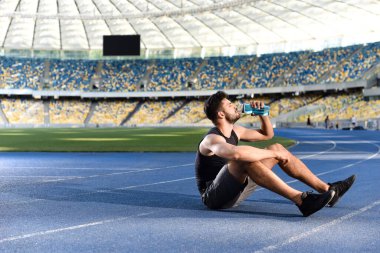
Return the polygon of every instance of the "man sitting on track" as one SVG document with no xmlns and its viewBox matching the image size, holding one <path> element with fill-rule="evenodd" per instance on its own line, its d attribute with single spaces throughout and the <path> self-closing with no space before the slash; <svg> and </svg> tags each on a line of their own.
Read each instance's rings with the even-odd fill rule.
<svg viewBox="0 0 380 253">
<path fill-rule="evenodd" d="M 244 200 L 253 192 L 257 185 L 264 187 L 294 202 L 305 217 L 311 215 L 327 205 L 333 207 L 351 186 L 355 179 L 355 174 L 345 180 L 329 184 L 324 182 L 312 173 L 305 164 L 292 154 L 280 144 L 273 144 L 264 149 L 255 148 L 250 146 L 237 146 L 239 140 L 250 141 L 270 140 L 274 134 L 272 126 L 268 116 L 259 116 L 261 123 L 261 130 L 248 129 L 234 124 L 241 117 L 237 106 L 229 101 L 226 93 L 219 91 L 209 97 L 204 106 L 205 113 L 215 126 L 203 138 L 198 147 L 195 166 L 197 183 L 203 202 L 209 209 L 221 209 L 236 206 Z M 277 164 L 289 175 L 314 188 L 319 194 L 308 192 L 301 192 L 291 187 L 276 175 L 271 169 Z M 250 106 L 257 108 L 263 107 L 263 102 L 253 101 Z"/>
</svg>

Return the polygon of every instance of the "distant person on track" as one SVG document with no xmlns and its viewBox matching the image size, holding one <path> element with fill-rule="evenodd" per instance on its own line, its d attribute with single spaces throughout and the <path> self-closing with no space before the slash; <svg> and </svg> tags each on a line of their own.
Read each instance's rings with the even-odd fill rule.
<svg viewBox="0 0 380 253">
<path fill-rule="evenodd" d="M 307 119 L 307 123 L 306 123 L 308 127 L 312 127 L 311 118 L 310 120 L 310 115 L 308 115 Z"/>
<path fill-rule="evenodd" d="M 352 129 L 354 129 L 356 127 L 357 121 L 355 116 L 352 116 L 351 121 Z"/>
<path fill-rule="evenodd" d="M 325 129 L 328 129 L 330 124 L 329 116 L 327 115 L 324 121 L 325 125 Z"/>
<path fill-rule="evenodd" d="M 345 180 L 329 184 L 322 181 L 309 170 L 305 164 L 292 154 L 280 144 L 269 145 L 265 150 L 249 146 L 237 146 L 239 140 L 250 141 L 258 141 L 271 139 L 275 134 L 268 116 L 259 116 L 261 123 L 261 129 L 253 130 L 235 124 L 239 119 L 241 115 L 236 106 L 228 99 L 228 95 L 222 91 L 218 92 L 209 97 L 205 103 L 204 110 L 207 117 L 212 121 L 214 125 L 199 143 L 195 166 L 197 185 L 203 202 L 209 209 L 217 209 L 230 208 L 236 206 L 247 198 L 255 189 L 259 185 L 279 194 L 295 203 L 305 218 L 327 205 L 334 206 L 337 202 L 351 186 L 355 179 L 354 175 Z M 277 164 L 289 175 L 308 185 L 319 192 L 319 194 L 298 191 L 287 184 L 271 170 Z M 252 101 L 251 106 L 261 108 L 264 104 L 258 101 Z"/>
</svg>

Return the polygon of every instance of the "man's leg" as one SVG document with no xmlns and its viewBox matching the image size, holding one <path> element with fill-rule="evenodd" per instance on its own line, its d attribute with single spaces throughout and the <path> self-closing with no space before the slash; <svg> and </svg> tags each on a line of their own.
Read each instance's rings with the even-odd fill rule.
<svg viewBox="0 0 380 253">
<path fill-rule="evenodd" d="M 272 191 L 277 193 L 299 205 L 303 202 L 301 198 L 302 192 L 294 189 L 288 185 L 280 178 L 269 168 L 259 161 L 257 162 L 244 162 L 230 161 L 228 168 L 230 173 L 242 183 L 246 181 L 247 175 L 255 182 L 259 185 Z"/>
<path fill-rule="evenodd" d="M 229 173 L 242 183 L 246 181 L 247 175 L 257 184 L 279 194 L 295 203 L 305 217 L 311 215 L 324 207 L 334 197 L 335 191 L 328 191 L 322 194 L 314 194 L 306 192 L 303 193 L 289 186 L 281 179 L 269 168 L 259 161 L 257 162 L 248 162 L 230 161 L 228 167 Z"/>
<path fill-rule="evenodd" d="M 268 149 L 273 150 L 283 150 L 287 152 L 289 156 L 288 163 L 280 163 L 275 159 L 267 159 L 260 161 L 269 168 L 273 168 L 274 165 L 278 163 L 281 168 L 290 176 L 297 179 L 313 188 L 319 192 L 322 193 L 326 192 L 330 190 L 334 190 L 335 194 L 334 198 L 330 201 L 328 205 L 332 207 L 336 204 L 341 197 L 348 191 L 353 184 L 355 180 L 355 174 L 346 179 L 342 181 L 338 181 L 330 184 L 325 183 L 312 173 L 304 163 L 288 151 L 280 144 L 275 144 L 268 147 Z"/>
<path fill-rule="evenodd" d="M 263 164 L 272 169 L 274 165 L 278 163 L 281 168 L 286 173 L 290 176 L 299 180 L 304 183 L 308 185 L 317 191 L 321 193 L 328 191 L 329 185 L 321 180 L 309 170 L 309 168 L 300 160 L 292 154 L 280 144 L 274 144 L 267 147 L 267 149 L 272 150 L 283 150 L 287 152 L 289 156 L 288 163 L 280 163 L 275 159 L 266 159 L 261 161 Z"/>
</svg>

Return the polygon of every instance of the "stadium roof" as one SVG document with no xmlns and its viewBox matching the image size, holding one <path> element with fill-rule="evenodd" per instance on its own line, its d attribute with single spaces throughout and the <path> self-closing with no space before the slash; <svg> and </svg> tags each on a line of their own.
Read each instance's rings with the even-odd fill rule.
<svg viewBox="0 0 380 253">
<path fill-rule="evenodd" d="M 277 52 L 284 52 L 313 49 L 318 50 L 325 48 L 380 41 L 380 2 L 376 0 L 280 0 L 274 1 L 266 0 L 214 1 L 206 0 L 36 0 L 0 0 L 0 48 L 4 53 L 13 49 L 75 51 L 98 51 L 102 49 L 102 35 L 141 34 L 141 46 L 144 55 L 167 54 L 176 57 L 194 56 L 248 54 L 259 54 Z"/>
</svg>

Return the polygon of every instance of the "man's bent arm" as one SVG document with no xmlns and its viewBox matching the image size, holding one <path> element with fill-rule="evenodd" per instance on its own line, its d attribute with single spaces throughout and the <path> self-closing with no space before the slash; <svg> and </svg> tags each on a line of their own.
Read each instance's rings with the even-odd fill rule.
<svg viewBox="0 0 380 253">
<path fill-rule="evenodd" d="M 286 153 L 279 151 L 275 151 L 257 148 L 249 146 L 235 146 L 225 142 L 223 138 L 216 137 L 212 135 L 208 135 L 202 142 L 201 145 L 201 149 L 206 149 L 210 151 L 214 154 L 220 157 L 230 160 L 236 160 L 241 161 L 254 162 L 269 158 L 273 158 L 277 159 L 281 161 L 286 161 L 287 157 Z"/>
<path fill-rule="evenodd" d="M 246 141 L 255 141 L 268 140 L 272 138 L 273 138 L 274 134 L 273 128 L 269 118 L 268 116 L 258 116 L 260 117 L 261 125 L 261 129 L 258 130 L 254 129 L 249 129 L 241 126 L 235 125 L 234 128 L 235 131 L 241 140 Z"/>
</svg>

